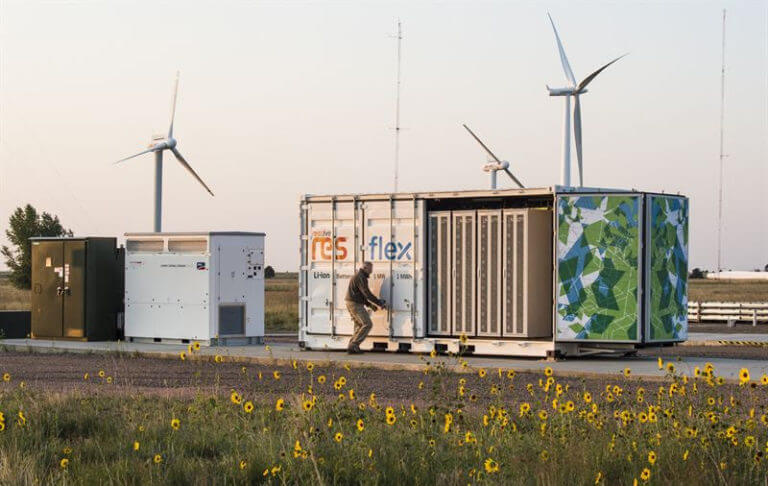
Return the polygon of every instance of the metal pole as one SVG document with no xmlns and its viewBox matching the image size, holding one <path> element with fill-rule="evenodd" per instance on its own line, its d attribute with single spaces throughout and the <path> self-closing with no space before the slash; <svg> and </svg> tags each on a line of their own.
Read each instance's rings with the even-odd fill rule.
<svg viewBox="0 0 768 486">
<path fill-rule="evenodd" d="M 396 90 L 396 103 L 395 136 L 395 153 L 394 176 L 394 191 L 396 194 L 398 190 L 399 166 L 399 144 L 400 122 L 400 99 L 401 77 L 401 44 L 402 36 L 401 23 L 398 19 L 397 44 L 397 67 Z"/>
<path fill-rule="evenodd" d="M 497 188 L 497 170 L 494 169 L 489 171 L 490 175 L 490 189 L 492 190 L 496 190 Z"/>
<path fill-rule="evenodd" d="M 724 145 L 724 94 L 725 72 L 725 31 L 726 11 L 724 8 L 722 23 L 722 53 L 721 76 L 721 90 L 720 123 L 720 145 L 719 168 L 718 206 L 718 225 L 717 248 L 717 268 L 719 278 L 722 270 L 722 215 L 723 193 L 723 163 L 725 155 L 723 151 Z"/>
<path fill-rule="evenodd" d="M 563 129 L 562 166 L 561 184 L 566 187 L 570 187 L 570 117 L 570 96 L 566 95 L 565 97 L 565 108 Z"/>
<path fill-rule="evenodd" d="M 162 199 L 162 185 L 163 163 L 163 150 L 159 150 L 155 152 L 155 187 L 154 206 L 155 210 L 154 219 L 154 232 L 161 232 Z"/>
</svg>

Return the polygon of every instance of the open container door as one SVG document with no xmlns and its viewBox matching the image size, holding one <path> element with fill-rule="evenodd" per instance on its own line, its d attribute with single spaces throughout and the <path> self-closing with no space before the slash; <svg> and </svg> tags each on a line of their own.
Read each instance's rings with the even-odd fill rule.
<svg viewBox="0 0 768 486">
<path fill-rule="evenodd" d="M 647 195 L 647 225 L 648 229 L 646 267 L 646 297 L 645 342 L 675 342 L 687 340 L 688 328 L 687 294 L 688 288 L 688 232 L 689 210 L 688 199 L 682 196 L 658 195 Z"/>
<path fill-rule="evenodd" d="M 641 195 L 634 193 L 618 194 L 596 193 L 557 194 L 555 287 L 556 297 L 555 317 L 556 325 L 556 342 L 584 342 L 635 343 L 640 341 L 640 296 L 643 199 Z"/>
</svg>

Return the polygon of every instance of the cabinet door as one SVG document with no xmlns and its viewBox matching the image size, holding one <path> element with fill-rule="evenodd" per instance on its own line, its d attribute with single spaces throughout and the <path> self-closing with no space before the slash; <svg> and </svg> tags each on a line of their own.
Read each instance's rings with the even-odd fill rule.
<svg viewBox="0 0 768 486">
<path fill-rule="evenodd" d="M 525 294 L 526 288 L 524 278 L 526 274 L 525 242 L 525 219 L 526 213 L 522 211 L 504 211 L 504 249 L 503 253 L 504 267 L 504 296 L 503 300 L 504 306 L 504 336 L 525 336 L 527 332 L 525 320 Z"/>
<path fill-rule="evenodd" d="M 451 331 L 450 319 L 451 315 L 451 227 L 450 212 L 443 213 L 429 213 L 429 244 L 428 248 L 429 272 L 429 320 L 428 329 L 430 334 L 437 335 L 448 335 Z"/>
<path fill-rule="evenodd" d="M 64 253 L 63 286 L 63 336 L 76 338 L 85 337 L 85 302 L 86 274 L 85 270 L 86 256 L 86 241 L 63 241 Z"/>
<path fill-rule="evenodd" d="M 63 259 L 63 241 L 33 241 L 32 266 L 33 271 L 32 280 L 32 305 L 31 330 L 34 337 L 62 337 L 62 318 L 63 314 L 62 297 L 64 264 Z"/>
<path fill-rule="evenodd" d="M 476 250 L 476 238 L 475 211 L 469 212 L 453 212 L 453 235 L 452 239 L 453 247 L 452 251 L 453 259 L 453 334 L 457 336 L 463 333 L 469 336 L 474 336 L 476 331 L 475 326 L 475 296 L 476 266 L 475 262 Z"/>
<path fill-rule="evenodd" d="M 501 308 L 502 290 L 501 281 L 502 272 L 501 257 L 501 211 L 478 211 L 478 301 L 478 336 L 501 336 Z"/>
</svg>

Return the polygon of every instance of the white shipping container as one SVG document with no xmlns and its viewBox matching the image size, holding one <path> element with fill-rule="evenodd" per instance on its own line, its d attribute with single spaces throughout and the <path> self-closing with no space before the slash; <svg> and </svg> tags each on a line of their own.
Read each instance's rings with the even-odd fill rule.
<svg viewBox="0 0 768 486">
<path fill-rule="evenodd" d="M 125 336 L 128 341 L 179 342 L 199 341 L 203 344 L 227 344 L 261 342 L 264 332 L 264 233 L 226 232 L 203 233 L 127 233 L 125 265 Z"/>
<path fill-rule="evenodd" d="M 687 197 L 631 191 L 557 187 L 399 194 L 304 196 L 301 201 L 301 236 L 299 286 L 299 344 L 308 349 L 346 349 L 354 327 L 344 301 L 349 280 L 366 260 L 373 264 L 370 289 L 386 301 L 389 308 L 371 313 L 373 328 L 360 349 L 424 352 L 431 350 L 517 356 L 553 356 L 632 352 L 638 347 L 685 340 L 687 329 L 686 289 L 687 265 Z"/>
</svg>

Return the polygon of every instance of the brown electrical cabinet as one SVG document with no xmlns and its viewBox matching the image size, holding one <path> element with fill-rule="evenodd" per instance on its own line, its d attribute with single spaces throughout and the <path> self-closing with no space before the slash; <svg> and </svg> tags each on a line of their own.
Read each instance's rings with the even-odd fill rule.
<svg viewBox="0 0 768 486">
<path fill-rule="evenodd" d="M 32 338 L 58 338 L 82 340 L 111 340 L 117 337 L 118 313 L 122 312 L 123 280 L 122 257 L 115 238 L 88 237 L 84 238 L 31 238 L 32 250 L 32 303 L 31 332 Z"/>
</svg>

